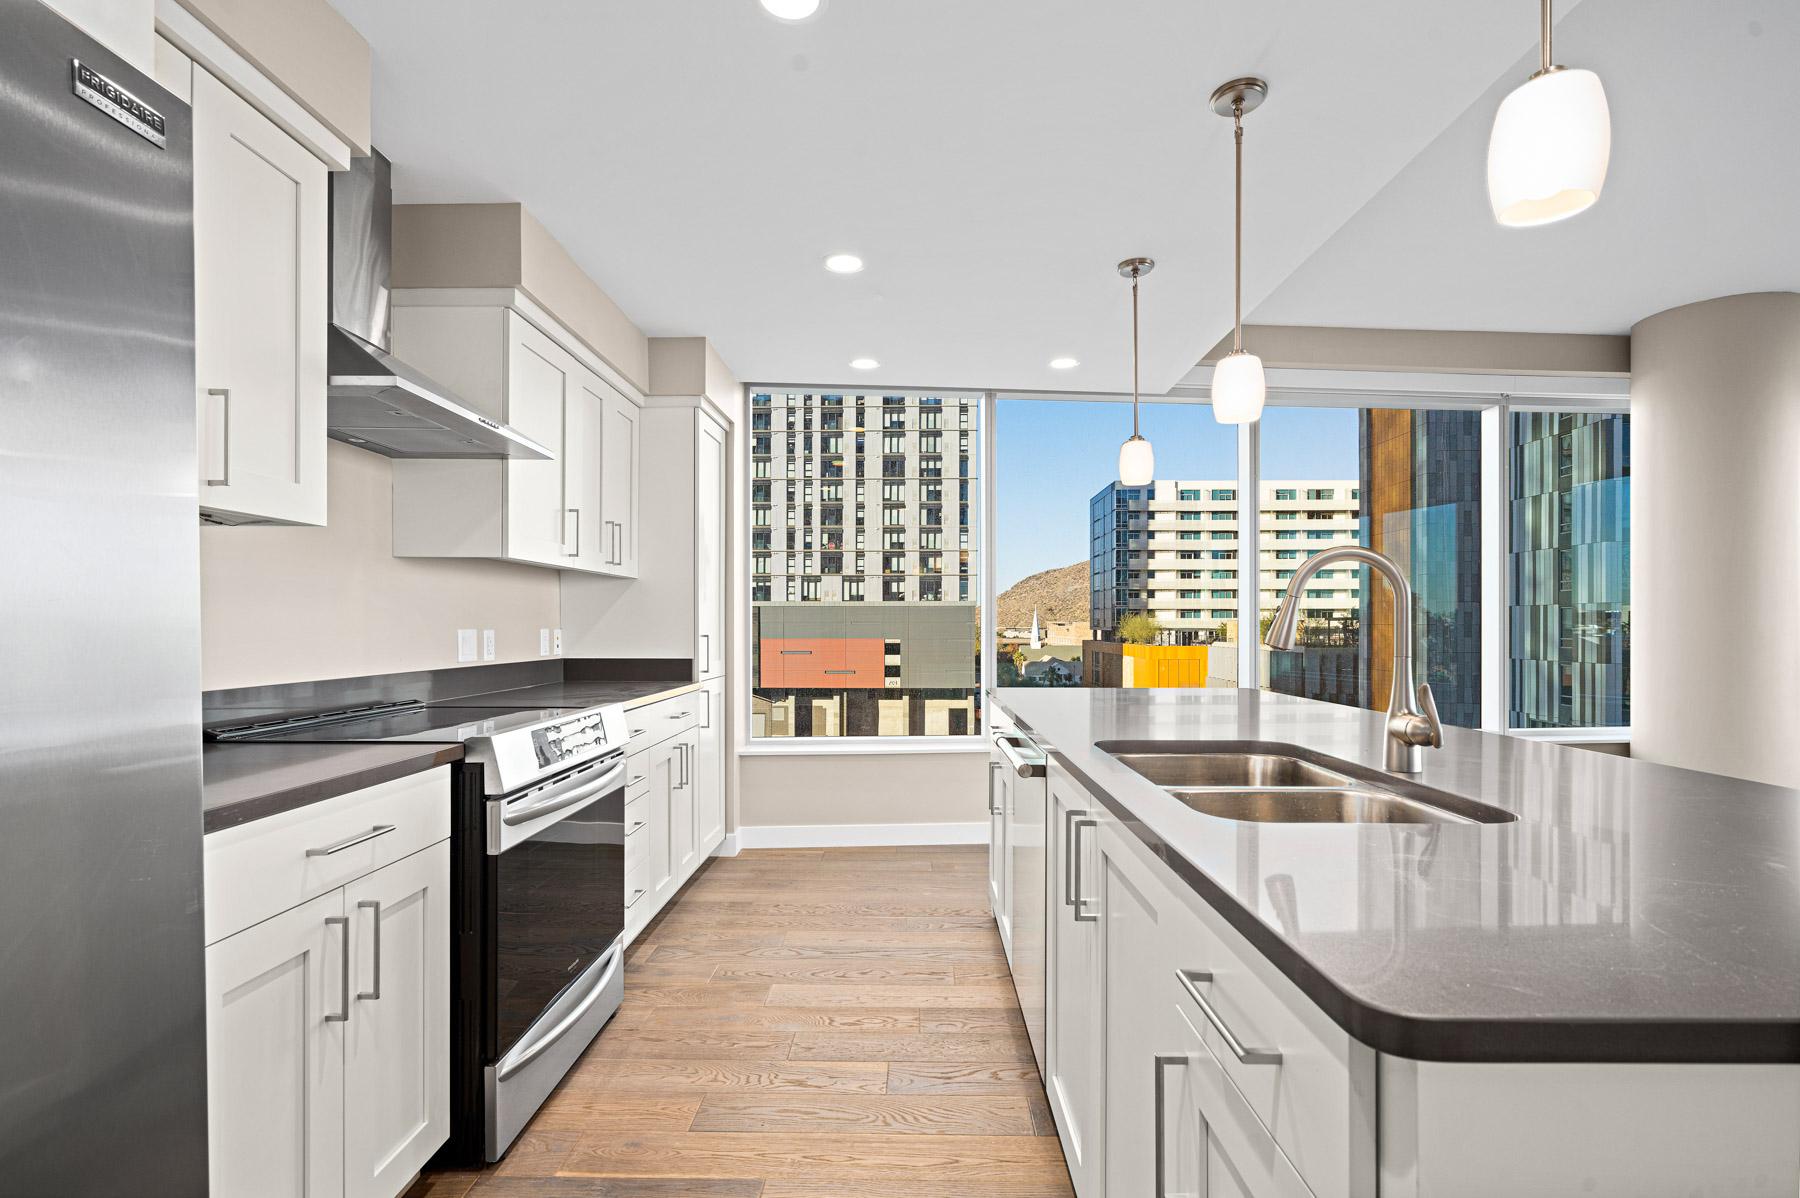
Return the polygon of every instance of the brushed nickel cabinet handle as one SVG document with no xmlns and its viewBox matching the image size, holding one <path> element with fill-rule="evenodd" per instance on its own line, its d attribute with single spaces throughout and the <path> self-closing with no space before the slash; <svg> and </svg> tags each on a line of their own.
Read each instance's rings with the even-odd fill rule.
<svg viewBox="0 0 1800 1198">
<path fill-rule="evenodd" d="M 354 835 L 331 845 L 307 849 L 304 854 L 309 857 L 333 855 L 394 831 L 396 825 L 376 825 L 366 832 Z"/>
<path fill-rule="evenodd" d="M 356 997 L 360 1000 L 379 1000 L 381 996 L 381 971 L 382 955 L 381 948 L 382 904 L 374 900 L 364 900 L 357 903 L 358 909 L 371 909 L 373 913 L 373 982 L 371 990 L 357 993 Z"/>
<path fill-rule="evenodd" d="M 350 980 L 349 921 L 346 916 L 325 917 L 326 926 L 337 925 L 342 929 L 341 953 L 340 1012 L 335 1014 L 328 1013 L 323 1016 L 324 1022 L 347 1022 L 350 1016 Z"/>
<path fill-rule="evenodd" d="M 1073 860 L 1073 885 L 1072 894 L 1075 920 L 1086 922 L 1098 922 L 1099 913 L 1090 913 L 1085 910 L 1087 900 L 1083 897 L 1082 864 L 1080 849 L 1080 830 L 1085 827 L 1098 829 L 1098 821 L 1086 817 L 1073 820 L 1074 837 L 1071 849 Z"/>
<path fill-rule="evenodd" d="M 574 525 L 574 535 L 572 539 L 568 536 L 568 521 L 565 519 L 564 534 L 565 545 L 572 544 L 573 549 L 564 548 L 564 556 L 575 557 L 580 556 L 580 509 L 576 507 L 563 509 L 565 516 L 572 516 Z"/>
<path fill-rule="evenodd" d="M 1165 1154 L 1165 1068 L 1174 1065 L 1187 1066 L 1187 1057 L 1179 1055 L 1156 1055 L 1154 1059 L 1154 1156 L 1155 1173 L 1154 1198 L 1167 1198 Z"/>
<path fill-rule="evenodd" d="M 1252 1065 L 1265 1064 L 1279 1065 L 1283 1059 L 1280 1051 L 1246 1047 L 1233 1032 L 1199 989 L 1200 983 L 1211 983 L 1214 979 L 1210 971 L 1176 969 L 1177 978 L 1204 1016 L 1225 1042 L 1228 1048 L 1240 1063 Z"/>
<path fill-rule="evenodd" d="M 220 473 L 218 477 L 208 477 L 204 483 L 209 486 L 230 486 L 230 388 L 208 388 L 205 393 L 209 397 L 218 397 L 220 401 L 220 435 L 221 457 Z"/>
</svg>

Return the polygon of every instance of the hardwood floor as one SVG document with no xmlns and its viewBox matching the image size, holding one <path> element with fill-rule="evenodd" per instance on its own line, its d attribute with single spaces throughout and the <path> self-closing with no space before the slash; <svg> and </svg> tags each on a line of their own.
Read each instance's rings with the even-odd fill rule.
<svg viewBox="0 0 1800 1198">
<path fill-rule="evenodd" d="M 986 849 L 978 847 L 765 850 L 711 862 L 628 951 L 625 1003 L 500 1165 L 483 1171 L 427 1174 L 407 1198 L 965 1198 L 1049 1198 L 1073 1193 L 986 900 Z"/>
</svg>

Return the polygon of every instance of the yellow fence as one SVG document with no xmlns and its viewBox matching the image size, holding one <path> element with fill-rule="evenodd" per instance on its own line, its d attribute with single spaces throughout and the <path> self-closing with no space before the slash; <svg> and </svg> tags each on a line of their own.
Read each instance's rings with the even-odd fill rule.
<svg viewBox="0 0 1800 1198">
<path fill-rule="evenodd" d="M 1122 686 L 1129 688 L 1206 687 L 1208 677 L 1208 646 L 1123 645 L 1121 649 L 1123 657 Z"/>
</svg>

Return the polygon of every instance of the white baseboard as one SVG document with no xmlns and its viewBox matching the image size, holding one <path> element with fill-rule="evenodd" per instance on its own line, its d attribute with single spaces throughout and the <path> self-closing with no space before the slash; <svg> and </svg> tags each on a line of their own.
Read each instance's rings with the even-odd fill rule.
<svg viewBox="0 0 1800 1198">
<path fill-rule="evenodd" d="M 961 823 L 922 823 L 741 826 L 735 834 L 737 844 L 744 849 L 986 844 L 989 837 L 989 824 L 985 821 Z"/>
<path fill-rule="evenodd" d="M 732 832 L 725 835 L 720 844 L 716 847 L 711 855 L 717 857 L 735 857 L 739 852 L 739 841 L 737 832 Z"/>
</svg>

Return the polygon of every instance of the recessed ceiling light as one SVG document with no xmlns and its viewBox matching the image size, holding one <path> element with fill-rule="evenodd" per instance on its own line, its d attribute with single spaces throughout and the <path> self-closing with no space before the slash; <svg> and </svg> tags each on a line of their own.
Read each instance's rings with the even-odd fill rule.
<svg viewBox="0 0 1800 1198">
<path fill-rule="evenodd" d="M 1068 370 L 1076 367 L 1080 364 L 1078 359 L 1071 357 L 1059 357 L 1051 360 L 1049 364 L 1051 368 L 1059 370 Z"/>
<path fill-rule="evenodd" d="M 864 269 L 864 264 L 862 259 L 856 255 L 847 253 L 836 253 L 828 256 L 824 261 L 825 268 L 833 273 L 846 274 L 858 273 Z"/>
<path fill-rule="evenodd" d="M 759 0 L 761 7 L 770 15 L 784 21 L 795 22 L 803 21 L 817 14 L 822 6 L 823 0 Z"/>
<path fill-rule="evenodd" d="M 879 362 L 872 358 L 862 357 L 851 360 L 849 364 L 853 369 L 862 370 L 872 370 L 879 367 Z"/>
</svg>

